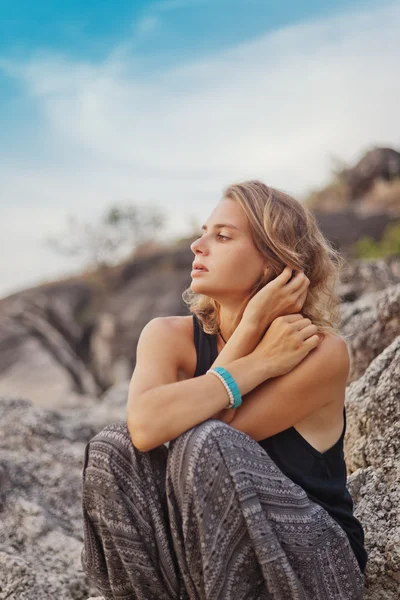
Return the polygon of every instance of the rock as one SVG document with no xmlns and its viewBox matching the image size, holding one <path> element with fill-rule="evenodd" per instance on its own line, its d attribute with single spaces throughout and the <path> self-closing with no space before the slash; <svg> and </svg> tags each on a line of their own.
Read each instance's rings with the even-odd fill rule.
<svg viewBox="0 0 400 600">
<path fill-rule="evenodd" d="M 391 180 L 400 177 L 400 153 L 393 149 L 389 148 L 381 148 L 377 147 L 367 152 L 357 164 L 353 168 L 345 169 L 344 174 L 349 191 L 349 198 L 353 201 L 360 199 L 371 188 L 375 181 L 380 180 Z"/>
<path fill-rule="evenodd" d="M 85 422 L 90 423 L 95 430 L 99 431 L 108 424 L 119 421 L 126 421 L 126 415 L 128 395 L 129 382 L 123 382 L 123 383 L 113 386 L 98 398 L 87 397 L 78 404 L 61 411 L 62 415 L 66 416 L 73 421 L 79 420 L 83 423 Z"/>
<path fill-rule="evenodd" d="M 316 209 L 312 211 L 323 234 L 330 242 L 344 254 L 351 257 L 354 255 L 353 248 L 354 243 L 362 237 L 368 236 L 377 241 L 381 240 L 387 227 L 392 223 L 398 222 L 400 209 L 397 213 L 393 214 L 383 210 L 365 215 L 360 215 L 355 207 L 349 206 L 348 207 L 332 212 Z"/>
<path fill-rule="evenodd" d="M 398 600 L 400 583 L 400 536 L 398 516 L 400 513 L 399 482 L 392 482 L 388 481 L 382 469 L 370 466 L 364 469 L 359 469 L 348 478 L 348 488 L 353 498 L 355 506 L 355 515 L 363 523 L 365 534 L 365 541 L 369 556 L 366 573 L 365 600 Z"/>
<path fill-rule="evenodd" d="M 341 333 L 346 340 L 351 356 L 351 368 L 348 383 L 357 379 L 364 373 L 371 361 L 390 345 L 395 338 L 400 335 L 400 283 L 390 286 L 382 292 L 374 292 L 366 294 L 356 301 L 341 304 Z"/>
<path fill-rule="evenodd" d="M 92 591 L 82 571 L 79 557 L 83 542 L 81 508 L 81 478 L 85 443 L 98 432 L 91 423 L 40 408 L 25 400 L 2 398 L 0 402 L 0 509 L 1 513 L 0 546 L 0 563 L 3 577 L 0 592 L 0 599 L 31 600 L 85 600 Z"/>
<path fill-rule="evenodd" d="M 394 256 L 390 258 L 374 260 L 364 260 L 348 261 L 341 275 L 337 291 L 340 298 L 343 303 L 351 303 L 358 299 L 363 295 L 384 290 L 390 286 L 400 283 L 400 256 Z"/>
<path fill-rule="evenodd" d="M 100 388 L 87 363 L 87 338 L 91 325 L 85 322 L 84 311 L 92 301 L 93 291 L 82 283 L 66 283 L 25 291 L 0 302 L 0 395 L 27 396 L 40 406 L 53 407 L 67 406 L 76 395 L 98 395 Z"/>
<path fill-rule="evenodd" d="M 400 581 L 400 526 L 398 518 L 400 511 L 400 440 L 398 422 L 400 403 L 400 335 L 369 365 L 364 375 L 347 387 L 346 394 L 347 429 L 345 440 L 345 453 L 348 470 L 352 474 L 348 479 L 348 486 L 355 503 L 355 513 L 364 526 L 366 546 L 369 556 L 366 574 L 366 591 L 365 600 L 397 600 Z"/>
<path fill-rule="evenodd" d="M 345 449 L 347 465 L 350 473 L 360 468 L 371 466 L 382 468 L 388 474 L 399 468 L 400 446 L 400 439 L 398 427 L 398 420 L 400 404 L 400 335 L 369 365 L 365 374 L 359 379 L 348 386 L 346 390 L 347 423 L 347 432 L 345 442 Z"/>
</svg>

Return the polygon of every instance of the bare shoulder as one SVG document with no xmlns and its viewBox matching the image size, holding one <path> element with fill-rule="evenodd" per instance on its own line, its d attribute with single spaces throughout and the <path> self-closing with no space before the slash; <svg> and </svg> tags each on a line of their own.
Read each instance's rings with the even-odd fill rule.
<svg viewBox="0 0 400 600">
<path fill-rule="evenodd" d="M 146 328 L 150 327 L 159 328 L 175 335 L 185 334 L 185 333 L 188 328 L 188 320 L 190 321 L 192 317 L 172 316 L 165 316 L 161 317 L 154 317 L 146 324 Z"/>
<path fill-rule="evenodd" d="M 189 339 L 187 333 L 187 327 L 181 317 L 157 317 L 152 319 L 146 324 L 141 333 L 137 344 L 135 368 L 130 382 L 129 401 L 129 406 L 136 405 L 138 397 L 151 388 L 188 378 L 190 374 L 186 377 L 186 372 L 190 351 Z M 194 354 L 197 353 L 192 343 Z"/>
<path fill-rule="evenodd" d="M 177 339 L 183 342 L 183 345 L 189 339 L 193 339 L 193 325 L 191 316 L 168 316 L 164 317 L 157 317 L 152 320 L 157 321 L 161 327 L 168 331 Z"/>
<path fill-rule="evenodd" d="M 317 348 L 312 351 L 310 355 L 314 355 L 314 362 L 328 372 L 337 375 L 348 376 L 350 365 L 350 356 L 348 347 L 345 339 L 341 336 L 336 334 L 323 332 L 325 333 L 318 333 L 321 340 Z"/>
<path fill-rule="evenodd" d="M 153 318 L 147 326 L 153 323 L 153 326 L 164 333 L 163 337 L 164 341 L 163 348 L 163 352 L 173 352 L 177 359 L 179 371 L 179 379 L 187 379 L 193 377 L 196 367 L 196 351 L 193 340 L 193 320 L 192 316 L 167 316 Z"/>
</svg>

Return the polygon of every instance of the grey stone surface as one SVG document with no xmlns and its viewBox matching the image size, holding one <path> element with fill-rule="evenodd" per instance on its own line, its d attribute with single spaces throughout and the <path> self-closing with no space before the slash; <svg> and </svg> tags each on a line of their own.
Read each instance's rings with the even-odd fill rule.
<svg viewBox="0 0 400 600">
<path fill-rule="evenodd" d="M 348 478 L 348 486 L 355 503 L 355 513 L 364 526 L 369 559 L 366 575 L 366 600 L 394 600 L 399 598 L 400 580 L 400 431 L 399 423 L 400 405 L 400 335 L 369 365 L 364 375 L 347 387 L 346 400 L 348 426 L 345 441 L 345 452 L 348 471 L 353 474 Z"/>
<path fill-rule="evenodd" d="M 80 502 L 82 461 L 85 441 L 96 432 L 89 423 L 83 423 L 33 405 L 28 400 L 3 398 L 0 402 L 0 471 L 1 475 L 0 500 L 1 515 L 0 544 L 0 561 L 3 581 L 0 590 L 0 599 L 30 600 L 35 598 L 54 600 L 86 599 L 90 591 L 80 565 L 80 550 L 82 542 L 82 527 Z"/>
<path fill-rule="evenodd" d="M 345 337 L 351 356 L 351 367 L 349 379 L 349 383 L 357 379 L 364 373 L 371 361 L 381 353 L 400 333 L 400 283 L 381 291 L 367 293 L 354 302 L 341 304 L 341 333 Z"/>
</svg>

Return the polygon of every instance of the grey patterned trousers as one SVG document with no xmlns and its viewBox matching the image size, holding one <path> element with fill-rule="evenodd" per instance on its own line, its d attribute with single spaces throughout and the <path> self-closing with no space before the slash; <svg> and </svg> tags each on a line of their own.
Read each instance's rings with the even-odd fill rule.
<svg viewBox="0 0 400 600">
<path fill-rule="evenodd" d="M 183 433 L 170 443 L 169 448 L 163 445 L 148 452 L 140 452 L 132 444 L 126 424 L 120 423 L 107 426 L 86 445 L 83 474 L 84 546 L 82 552 L 82 564 L 87 575 L 106 600 L 359 600 L 363 598 L 363 577 L 344 531 L 323 508 L 308 499 L 303 489 L 283 475 L 262 447 L 247 435 L 216 419 L 209 419 Z"/>
</svg>

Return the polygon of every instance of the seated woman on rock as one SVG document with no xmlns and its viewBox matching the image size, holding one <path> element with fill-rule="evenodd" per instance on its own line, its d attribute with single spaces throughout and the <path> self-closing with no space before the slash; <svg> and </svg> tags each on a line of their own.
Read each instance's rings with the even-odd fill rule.
<svg viewBox="0 0 400 600">
<path fill-rule="evenodd" d="M 366 556 L 362 526 L 354 516 L 352 499 L 347 489 L 343 442 L 346 425 L 344 403 L 350 361 L 346 341 L 338 334 L 339 302 L 335 290 L 342 259 L 321 233 L 311 212 L 286 194 L 255 180 L 229 186 L 205 223 L 200 237 L 191 246 L 194 256 L 191 287 L 182 294 L 192 315 L 154 318 L 142 330 L 137 348 L 137 361 L 128 392 L 127 423 L 109 425 L 86 446 L 83 483 L 84 547 L 82 553 L 83 568 L 105 599 L 131 600 L 352 600 L 361 599 Z"/>
</svg>

